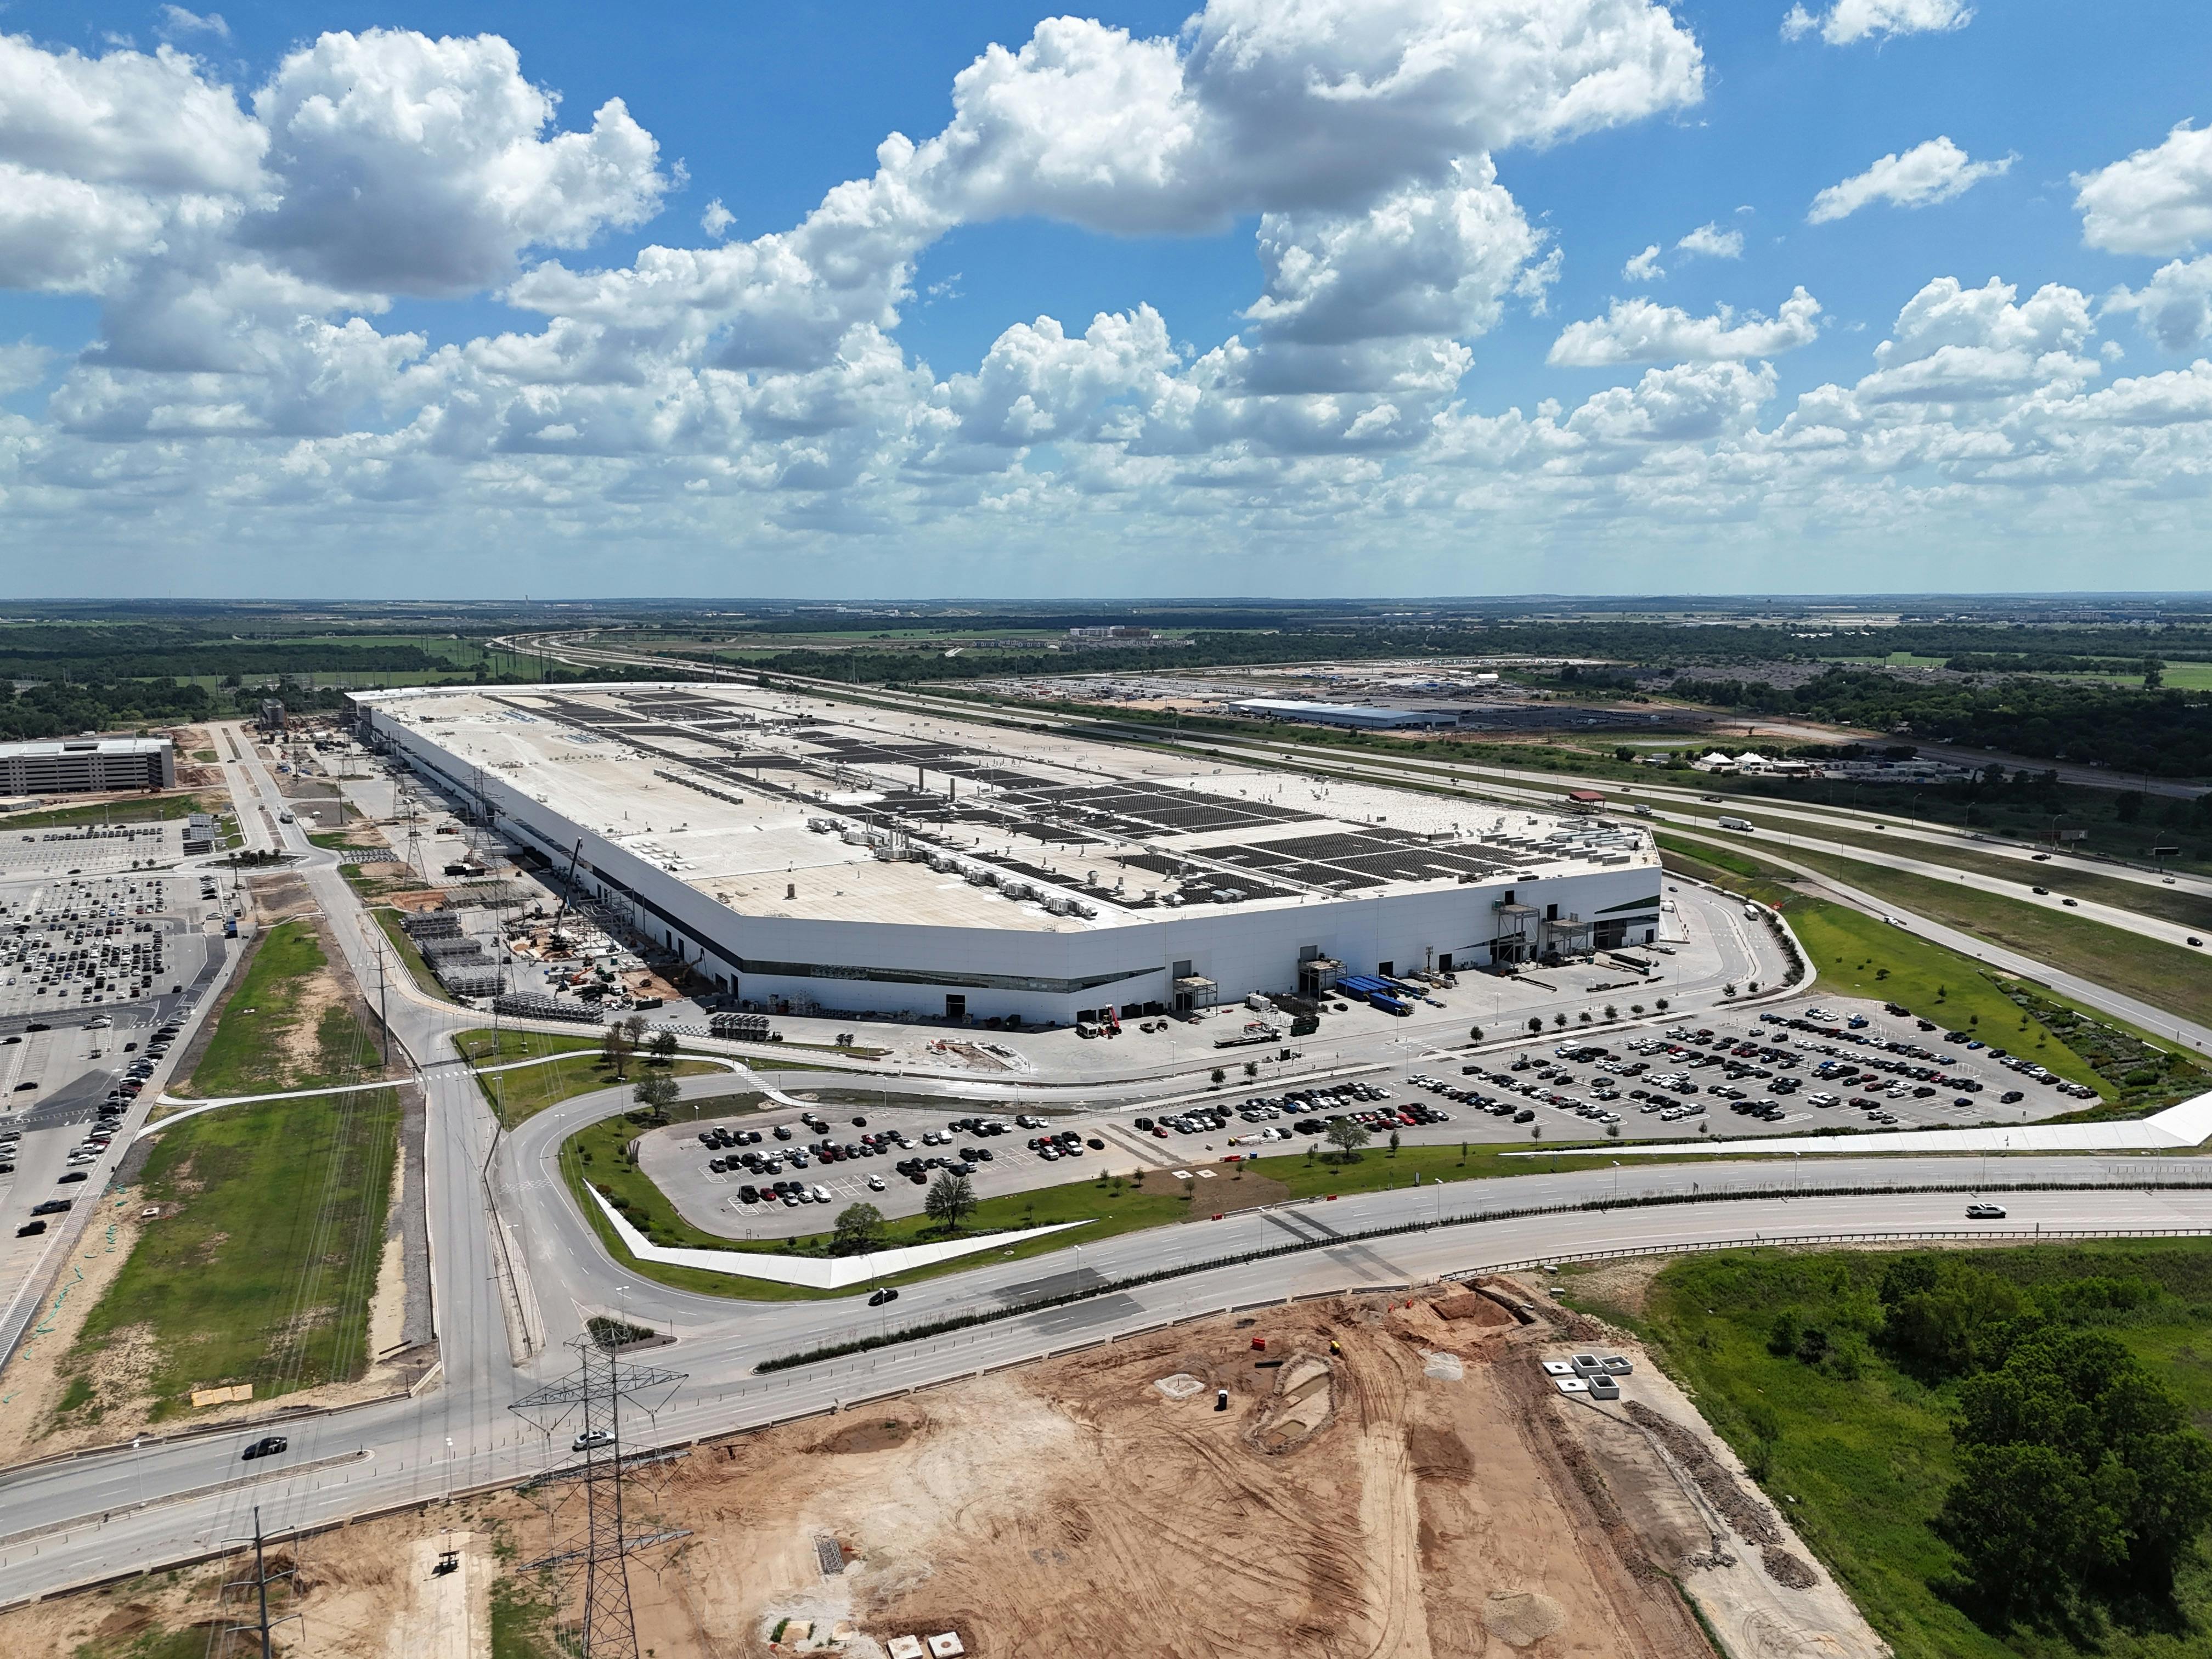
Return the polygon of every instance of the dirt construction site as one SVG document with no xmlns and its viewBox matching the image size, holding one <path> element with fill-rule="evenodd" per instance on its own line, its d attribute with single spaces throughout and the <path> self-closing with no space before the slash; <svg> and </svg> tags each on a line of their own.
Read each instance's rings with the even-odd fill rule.
<svg viewBox="0 0 2212 1659">
<path fill-rule="evenodd" d="M 660 1659 L 724 1659 L 808 1652 L 877 1656 L 1325 1656 L 1351 1659 L 1596 1655 L 1670 1659 L 1723 1651 L 1739 1659 L 1874 1659 L 1887 1651 L 1683 1398 L 1633 1345 L 1510 1279 L 1394 1294 L 1349 1296 L 1195 1322 L 1045 1362 L 691 1449 L 633 1486 L 631 1515 L 690 1534 L 639 1555 L 630 1569 L 640 1651 Z M 285 1651 L 355 1656 L 488 1653 L 495 1616 L 504 1653 L 557 1652 L 550 1624 L 528 1629 L 534 1583 L 494 1583 L 501 1565 L 542 1553 L 546 1522 L 527 1495 L 506 1494 L 359 1524 L 299 1542 L 301 1624 Z M 150 1632 L 209 1626 L 222 1563 L 192 1573 L 142 1579 L 0 1614 L 0 1638 L 16 1650 L 123 1655 Z M 1618 1401 L 1564 1395 L 1540 1362 L 1595 1349 L 1631 1361 Z M 428 1564 L 455 1547 L 461 1569 L 433 1580 Z"/>
</svg>

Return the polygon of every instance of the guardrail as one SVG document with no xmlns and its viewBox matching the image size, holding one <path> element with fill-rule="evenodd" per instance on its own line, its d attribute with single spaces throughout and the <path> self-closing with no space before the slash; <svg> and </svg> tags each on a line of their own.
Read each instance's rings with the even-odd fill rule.
<svg viewBox="0 0 2212 1659">
<path fill-rule="evenodd" d="M 1304 1239 L 1182 1264 L 994 1310 L 949 1316 L 912 1327 L 762 1360 L 753 1367 L 757 1375 L 793 1369 L 1024 1316 L 1178 1278 L 1353 1243 L 1480 1224 L 1559 1215 L 1753 1200 L 1857 1196 L 1869 1189 L 1858 1187 L 1784 1186 L 1731 1191 L 1653 1194 L 1547 1206 L 1513 1206 L 1473 1214 L 1406 1222 Z M 1885 1194 L 2060 1191 L 2212 1190 L 2212 1170 L 2201 1182 L 1967 1182 L 1905 1183 L 1875 1189 Z M 2150 1231 L 2120 1229 L 2112 1237 L 2157 1236 Z M 1957 1236 L 1991 1237 L 1992 1230 Z M 1662 1246 L 1645 1253 L 1662 1254 L 1674 1246 Z"/>
</svg>

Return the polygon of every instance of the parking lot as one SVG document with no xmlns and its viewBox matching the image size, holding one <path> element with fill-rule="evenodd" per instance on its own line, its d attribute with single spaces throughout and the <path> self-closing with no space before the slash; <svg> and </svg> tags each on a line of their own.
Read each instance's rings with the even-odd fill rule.
<svg viewBox="0 0 2212 1659">
<path fill-rule="evenodd" d="M 198 896 L 204 890 L 196 877 L 143 873 L 102 877 L 70 876 L 0 884 L 0 1030 L 9 1029 L 9 1017 L 40 1018 L 112 1007 L 159 994 L 196 976 L 206 957 L 205 921 L 217 906 Z"/>
<path fill-rule="evenodd" d="M 183 857 L 184 824 L 180 820 L 143 823 L 87 827 L 68 826 L 9 832 L 0 836 L 0 879 L 22 874 L 94 876 L 123 872 L 156 864 L 173 864 Z"/>
<path fill-rule="evenodd" d="M 673 1125 L 647 1133 L 639 1146 L 639 1165 L 694 1225 L 732 1239 L 781 1238 L 830 1230 L 839 1211 L 854 1202 L 871 1202 L 888 1218 L 920 1214 L 928 1183 L 945 1164 L 967 1174 L 979 1199 L 1167 1164 L 1172 1157 L 1124 1123 L 1080 1116 L 1031 1117 L 1009 1109 L 966 1116 L 960 1111 L 824 1106 L 811 1109 L 816 1127 L 799 1110 L 781 1108 Z M 781 1199 L 741 1197 L 779 1180 L 820 1189 L 829 1196 L 787 1204 Z M 1035 1138 L 1073 1135 L 1075 1146 L 1046 1157 L 1026 1144 Z M 745 1144 L 707 1146 L 699 1138 L 717 1129 L 759 1137 Z M 896 1166 L 916 1159 L 926 1161 L 919 1183 Z M 748 1153 L 774 1171 L 738 1164 Z M 997 1132 L 949 1125 L 1004 1124 Z M 825 1139 L 838 1149 L 826 1159 L 819 1150 Z"/>
<path fill-rule="evenodd" d="M 1624 1027 L 1554 1030 L 1516 1044 L 1435 1051 L 1403 1068 L 1365 1068 L 1276 1094 L 1226 1089 L 1196 1101 L 1021 1121 L 1010 1109 L 963 1117 L 963 1107 L 777 1109 L 669 1126 L 642 1138 L 639 1164 L 694 1225 L 732 1239 L 781 1238 L 828 1230 L 847 1204 L 869 1201 L 890 1218 L 920 1212 L 929 1180 L 947 1165 L 968 1174 L 979 1199 L 1152 1168 L 1202 1182 L 1225 1161 L 1326 1147 L 1330 1121 L 1350 1117 L 1381 1147 L 1395 1131 L 1404 1146 L 1717 1139 L 1840 1127 L 1874 1129 L 2033 1121 L 2079 1107 L 2068 1085 L 2007 1068 L 1998 1051 L 1866 1002 L 1819 998 Z M 763 1190 L 777 1180 L 806 1190 L 789 1201 Z M 1075 1139 L 1046 1154 L 1027 1143 L 1047 1135 Z M 925 1159 L 918 1182 L 897 1166 Z"/>
<path fill-rule="evenodd" d="M 1232 1137 L 1266 1136 L 1249 1149 L 1261 1156 L 1321 1133 L 1329 1115 L 1355 1115 L 1379 1142 L 1395 1129 L 1406 1145 L 1617 1137 L 1647 1139 L 1777 1134 L 1824 1127 L 1877 1129 L 2025 1122 L 2079 1109 L 2083 1101 L 2070 1085 L 2036 1076 L 2027 1062 L 1971 1036 L 1887 1012 L 1882 1004 L 1819 997 L 1753 1010 L 1717 1012 L 1629 1027 L 1558 1030 L 1473 1054 L 1442 1050 L 1401 1072 L 1363 1079 L 1388 1091 L 1379 1102 L 1350 1097 L 1313 1102 L 1273 1095 L 1235 1096 L 1205 1150 L 1239 1150 Z M 1441 1121 L 1418 1121 L 1440 1109 Z"/>
<path fill-rule="evenodd" d="M 209 929 L 221 898 L 203 898 L 204 878 L 195 873 L 120 871 L 108 875 L 86 873 L 77 842 L 39 842 L 70 862 L 59 870 L 0 883 L 0 1310 L 8 1310 L 33 1276 L 69 1214 L 100 1191 L 125 1139 L 119 1129 L 105 1145 L 100 1126 L 141 1120 L 132 1068 L 161 1078 L 170 1052 L 155 1036 L 167 1021 L 185 1019 L 221 970 L 223 945 Z M 70 1208 L 41 1215 L 40 1206 L 65 1201 Z"/>
</svg>

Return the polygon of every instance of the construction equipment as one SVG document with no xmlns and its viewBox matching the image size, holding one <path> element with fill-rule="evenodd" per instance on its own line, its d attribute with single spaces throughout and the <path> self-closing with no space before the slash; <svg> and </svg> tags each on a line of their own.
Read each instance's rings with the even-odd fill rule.
<svg viewBox="0 0 2212 1659">
<path fill-rule="evenodd" d="M 576 868 L 580 857 L 582 841 L 580 837 L 572 850 L 571 861 L 565 875 L 562 895 L 550 926 L 550 933 L 557 934 L 568 908 L 570 895 L 573 891 Z"/>
</svg>

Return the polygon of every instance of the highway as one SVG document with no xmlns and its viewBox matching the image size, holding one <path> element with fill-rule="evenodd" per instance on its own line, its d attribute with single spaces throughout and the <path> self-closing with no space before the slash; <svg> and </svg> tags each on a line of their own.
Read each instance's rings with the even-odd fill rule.
<svg viewBox="0 0 2212 1659">
<path fill-rule="evenodd" d="M 986 1311 L 1165 1271 L 1176 1276 L 837 1361 L 756 1376 L 761 1359 L 894 1328 L 857 1296 L 752 1304 L 640 1282 L 611 1260 L 552 1171 L 551 1157 L 565 1133 L 622 1103 L 617 1091 L 563 1102 L 500 1136 L 477 1084 L 447 1039 L 481 1017 L 422 996 L 386 954 L 331 854 L 313 848 L 301 825 L 281 823 L 277 783 L 242 738 L 228 773 L 252 842 L 290 852 L 371 1000 L 384 980 L 396 1053 L 412 1058 L 426 1095 L 433 1292 L 442 1370 L 420 1394 L 286 1424 L 290 1449 L 278 1459 L 242 1463 L 239 1427 L 0 1472 L 0 1603 L 119 1571 L 191 1559 L 240 1535 L 255 1504 L 270 1530 L 312 1526 L 531 1474 L 556 1452 L 507 1409 L 518 1393 L 568 1368 L 563 1345 L 599 1311 L 637 1317 L 678 1338 L 647 1357 L 688 1378 L 641 1437 L 665 1443 L 730 1432 L 889 1390 L 922 1386 L 1233 1305 L 1378 1285 L 1583 1252 L 1677 1248 L 1733 1241 L 1964 1231 L 2033 1237 L 2038 1231 L 2212 1231 L 2212 1188 L 2147 1191 L 2142 1183 L 2195 1175 L 2197 1164 L 2095 1158 L 1824 1159 L 1816 1179 L 1850 1196 L 1809 1196 L 1797 1160 L 1666 1164 L 1404 1188 L 1191 1221 L 1017 1261 L 991 1261 L 913 1285 L 894 1307 L 907 1324 Z M 1931 1182 L 1970 1189 L 1990 1180 L 2087 1188 L 2008 1195 L 2006 1223 L 1966 1224 L 1963 1194 L 1896 1191 Z M 1687 1194 L 1687 1200 L 1649 1208 L 1505 1215 L 1499 1212 Z M 1296 1246 L 1292 1254 L 1206 1268 L 1209 1261 Z M 1369 1240 L 1346 1236 L 1419 1223 L 1425 1229 Z M 1712 977 L 1757 962 L 1739 929 L 1743 964 L 1717 963 Z M 1155 1097 L 1188 1081 L 1171 1075 L 1150 1081 Z"/>
</svg>

